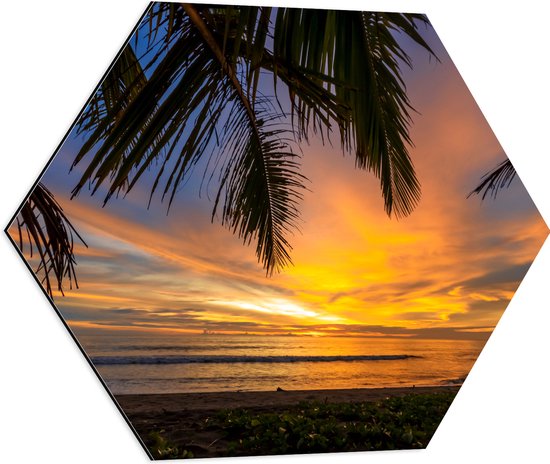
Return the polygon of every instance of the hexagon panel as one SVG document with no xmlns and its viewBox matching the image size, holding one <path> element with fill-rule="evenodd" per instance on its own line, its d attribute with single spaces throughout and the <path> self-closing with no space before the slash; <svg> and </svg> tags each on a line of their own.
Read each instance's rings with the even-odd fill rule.
<svg viewBox="0 0 550 464">
<path fill-rule="evenodd" d="M 549 231 L 425 15 L 417 14 L 191 4 L 151 3 L 6 230 L 30 270 L 151 458 L 158 459 L 405 449 L 426 447 Z"/>
</svg>

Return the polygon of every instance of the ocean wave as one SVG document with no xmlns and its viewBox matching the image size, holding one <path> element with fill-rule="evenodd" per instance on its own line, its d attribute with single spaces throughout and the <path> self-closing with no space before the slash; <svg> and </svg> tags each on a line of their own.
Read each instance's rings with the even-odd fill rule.
<svg viewBox="0 0 550 464">
<path fill-rule="evenodd" d="M 402 354 L 396 355 L 358 355 L 324 356 L 247 356 L 226 355 L 162 356 L 102 356 L 92 357 L 91 362 L 96 365 L 129 365 L 142 364 L 146 365 L 159 364 L 222 364 L 245 363 L 288 363 L 311 362 L 345 362 L 388 361 L 403 360 L 411 358 L 421 358 L 417 356 Z"/>
</svg>

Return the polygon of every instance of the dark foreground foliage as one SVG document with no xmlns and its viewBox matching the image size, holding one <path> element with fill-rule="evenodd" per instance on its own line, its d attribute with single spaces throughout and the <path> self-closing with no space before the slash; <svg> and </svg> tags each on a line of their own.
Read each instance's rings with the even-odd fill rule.
<svg viewBox="0 0 550 464">
<path fill-rule="evenodd" d="M 345 403 L 340 404 L 312 402 L 302 403 L 278 412 L 264 412 L 240 409 L 224 410 L 196 425 L 210 432 L 219 432 L 219 437 L 215 439 L 218 456 L 240 456 L 336 452 L 425 448 L 454 398 L 453 392 L 389 398 L 379 402 Z M 164 436 L 162 432 L 152 432 L 148 445 L 155 459 L 191 457 L 203 457 L 202 450 L 179 447 Z"/>
</svg>

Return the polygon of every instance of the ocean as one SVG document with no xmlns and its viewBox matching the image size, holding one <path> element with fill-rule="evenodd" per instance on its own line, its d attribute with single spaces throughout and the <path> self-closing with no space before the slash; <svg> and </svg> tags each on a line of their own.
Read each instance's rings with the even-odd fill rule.
<svg viewBox="0 0 550 464">
<path fill-rule="evenodd" d="M 238 391 L 272 391 L 277 389 L 298 390 L 443 385 L 454 385 L 462 383 L 483 347 L 484 342 L 473 340 L 437 340 L 385 338 L 289 336 L 229 335 L 185 335 L 137 333 L 131 335 L 109 334 L 78 336 L 86 352 L 113 394 L 172 393 Z"/>
</svg>

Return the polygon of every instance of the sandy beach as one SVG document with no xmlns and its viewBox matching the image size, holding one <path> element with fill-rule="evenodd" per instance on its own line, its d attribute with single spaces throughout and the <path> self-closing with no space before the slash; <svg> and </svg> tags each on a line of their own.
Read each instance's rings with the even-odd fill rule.
<svg viewBox="0 0 550 464">
<path fill-rule="evenodd" d="M 387 398 L 400 397 L 413 394 L 420 395 L 442 393 L 457 393 L 459 386 L 435 386 L 433 387 L 414 387 L 292 391 L 228 392 L 121 395 L 116 396 L 117 401 L 144 442 L 150 446 L 152 432 L 162 432 L 170 442 L 177 446 L 191 451 L 195 457 L 213 457 L 226 455 L 227 444 L 223 437 L 223 431 L 218 428 L 206 426 L 210 418 L 216 415 L 220 410 L 242 408 L 256 414 L 283 412 L 302 402 L 347 403 L 376 402 Z"/>
<path fill-rule="evenodd" d="M 451 386 L 435 386 L 431 387 L 366 388 L 356 389 L 277 391 L 241 392 L 223 392 L 156 394 L 119 395 L 115 398 L 129 417 L 150 416 L 161 418 L 163 414 L 183 413 L 190 414 L 208 414 L 222 409 L 247 408 L 272 411 L 305 401 L 316 401 L 337 403 L 350 402 L 376 401 L 389 397 L 402 396 L 414 393 L 421 394 L 443 392 L 457 392 L 459 387 Z"/>
</svg>

